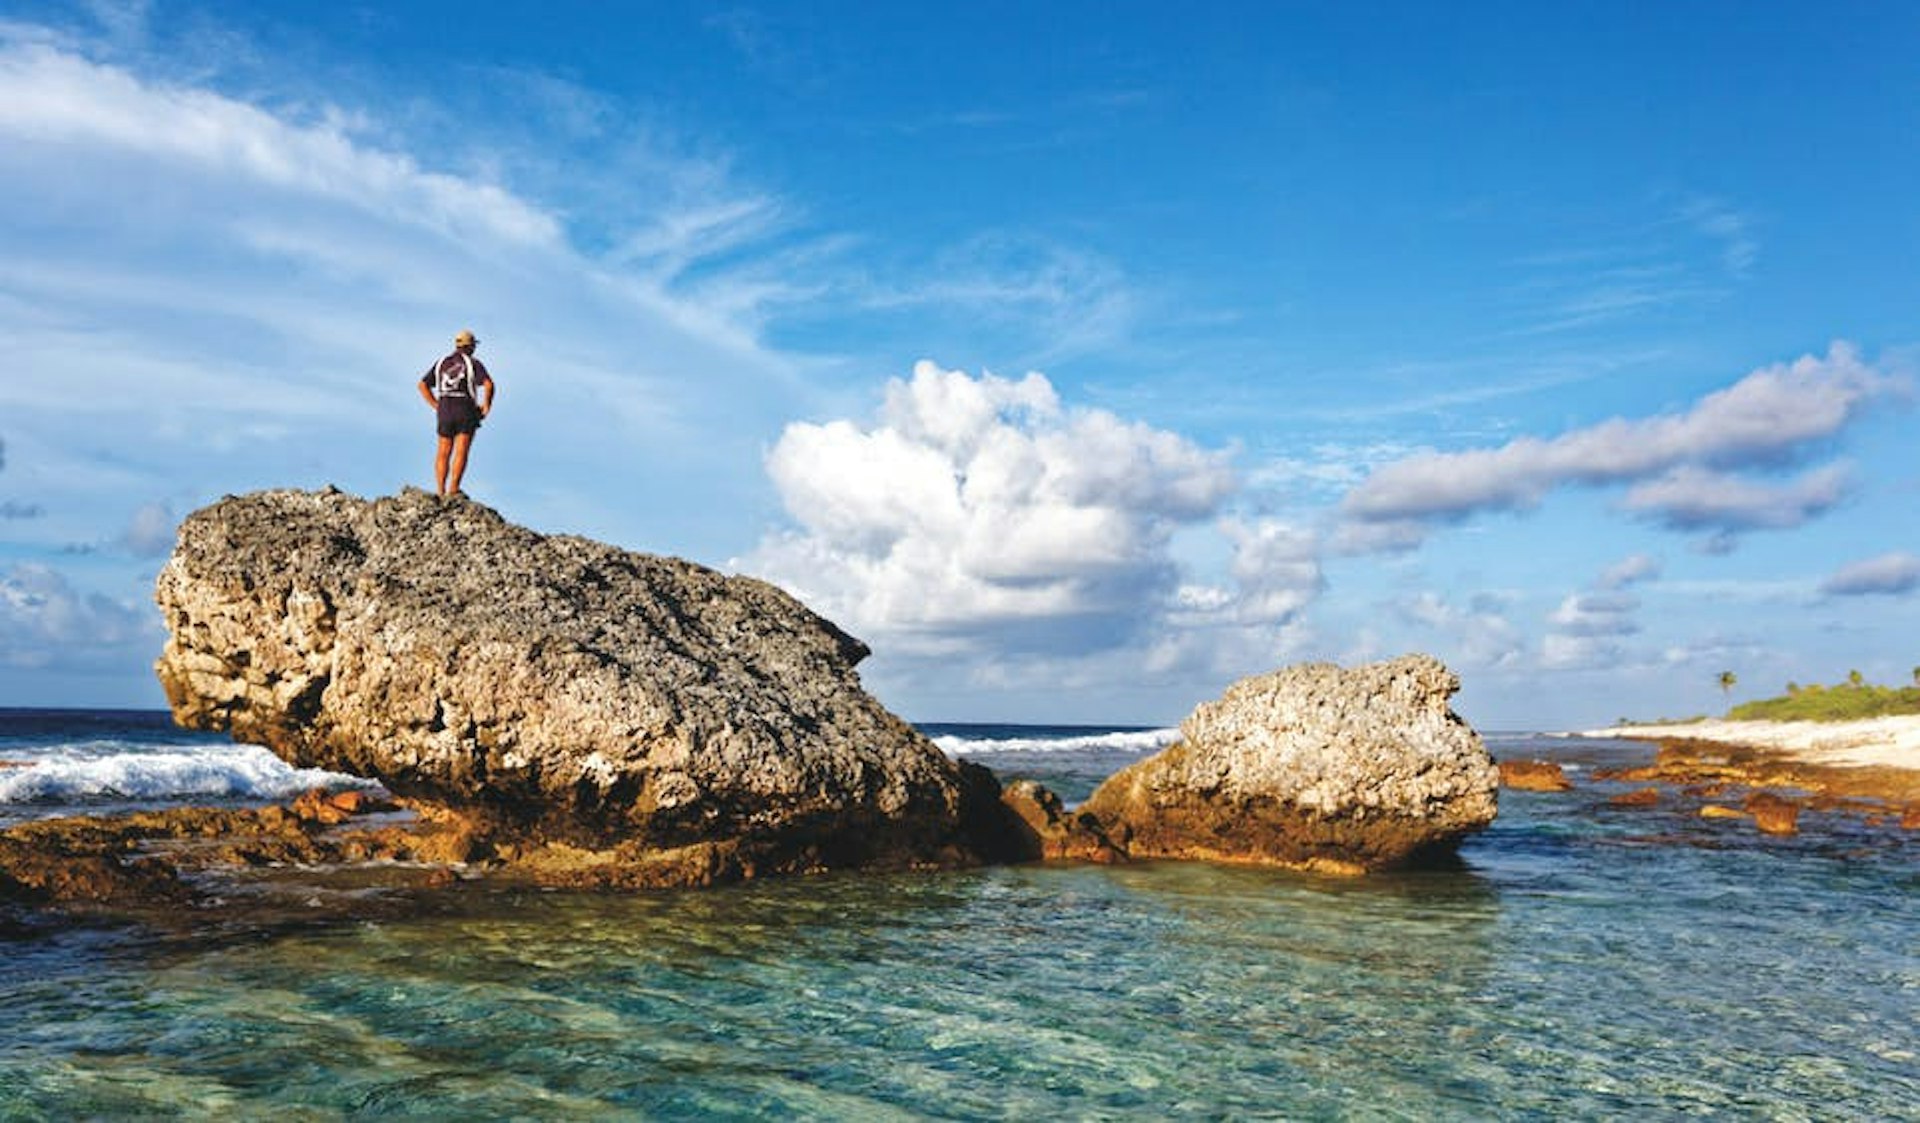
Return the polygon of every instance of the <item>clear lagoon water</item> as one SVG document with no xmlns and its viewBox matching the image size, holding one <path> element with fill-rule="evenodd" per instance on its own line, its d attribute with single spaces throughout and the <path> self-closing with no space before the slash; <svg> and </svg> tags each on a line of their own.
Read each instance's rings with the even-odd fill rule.
<svg viewBox="0 0 1920 1123">
<path fill-rule="evenodd" d="M 1356 880 L 1197 864 L 1043 865 L 921 875 L 834 875 L 640 896 L 498 890 L 474 882 L 430 893 L 366 889 L 368 909 L 314 906 L 138 926 L 27 927 L 0 941 L 0 1120 L 169 1117 L 311 1119 L 390 1114 L 462 1119 L 1165 1119 L 1920 1118 L 1920 839 L 1809 811 L 1799 838 L 1767 839 L 1742 825 L 1605 806 L 1608 786 L 1584 782 L 1572 794 L 1503 793 L 1500 820 L 1464 847 L 1458 868 Z M 278 799 L 313 777 L 277 777 L 239 746 L 171 729 L 153 715 L 0 715 L 0 759 L 29 762 L 41 775 L 0 789 L 0 818 L 161 803 Z M 1082 799 L 1099 779 L 1166 742 L 1166 731 L 929 726 L 945 748 Z M 1551 756 L 1579 767 L 1648 756 L 1633 743 L 1491 735 L 1495 755 Z M 201 768 L 151 769 L 142 757 L 197 758 Z"/>
</svg>

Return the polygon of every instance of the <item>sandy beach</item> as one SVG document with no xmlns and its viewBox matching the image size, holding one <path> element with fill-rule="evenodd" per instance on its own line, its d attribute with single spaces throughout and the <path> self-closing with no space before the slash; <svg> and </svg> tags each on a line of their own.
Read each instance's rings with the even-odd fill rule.
<svg viewBox="0 0 1920 1123">
<path fill-rule="evenodd" d="M 1804 763 L 1833 766 L 1882 766 L 1920 771 L 1920 715 L 1905 715 L 1844 722 L 1791 722 L 1714 720 L 1662 725 L 1625 725 L 1583 732 L 1580 736 L 1642 740 L 1681 739 L 1775 751 L 1785 758 Z"/>
</svg>

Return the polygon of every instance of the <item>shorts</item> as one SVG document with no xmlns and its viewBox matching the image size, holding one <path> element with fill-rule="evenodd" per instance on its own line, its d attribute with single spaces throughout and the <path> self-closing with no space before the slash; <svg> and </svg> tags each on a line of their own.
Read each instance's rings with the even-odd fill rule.
<svg viewBox="0 0 1920 1123">
<path fill-rule="evenodd" d="M 472 399 L 462 396 L 444 396 L 437 400 L 437 434 L 443 438 L 451 438 L 460 435 L 472 435 L 480 427 L 482 419 L 478 408 Z"/>
</svg>

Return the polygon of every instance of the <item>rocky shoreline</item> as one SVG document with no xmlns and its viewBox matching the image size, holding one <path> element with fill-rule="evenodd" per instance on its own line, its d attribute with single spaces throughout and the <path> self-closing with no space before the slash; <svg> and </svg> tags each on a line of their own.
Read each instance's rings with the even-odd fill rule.
<svg viewBox="0 0 1920 1123">
<path fill-rule="evenodd" d="M 1652 764 L 1594 770 L 1578 784 L 1556 763 L 1536 760 L 1501 761 L 1502 785 L 1514 790 L 1569 793 L 1586 784 L 1606 785 L 1605 804 L 1617 808 L 1670 808 L 1711 820 L 1747 825 L 1763 835 L 1788 836 L 1807 828 L 1806 811 L 1870 829 L 1920 830 L 1920 718 L 1899 717 L 1837 723 L 1720 721 L 1615 727 L 1572 735 L 1577 738 L 1649 741 L 1658 747 Z"/>
<path fill-rule="evenodd" d="M 1187 719 L 1180 744 L 1110 780 L 1079 810 L 1030 782 L 1006 787 L 984 766 L 954 759 L 864 691 L 855 670 L 868 648 L 773 585 L 684 562 L 516 527 L 483 505 L 411 491 L 371 501 L 331 489 L 234 495 L 188 516 L 154 592 L 170 634 L 155 668 L 178 725 L 264 746 L 288 764 L 373 780 L 392 798 L 313 792 L 285 807 L 50 820 L 0 830 L 0 901 L 211 905 L 243 870 L 383 865 L 413 888 L 479 878 L 498 883 L 609 890 L 686 887 L 831 870 L 928 870 L 1025 861 L 1179 858 L 1258 863 L 1351 874 L 1397 868 L 1447 853 L 1494 818 L 1498 776 L 1481 740 L 1447 705 L 1460 682 L 1434 659 L 1416 655 L 1352 670 L 1313 664 L 1246 679 Z"/>
</svg>

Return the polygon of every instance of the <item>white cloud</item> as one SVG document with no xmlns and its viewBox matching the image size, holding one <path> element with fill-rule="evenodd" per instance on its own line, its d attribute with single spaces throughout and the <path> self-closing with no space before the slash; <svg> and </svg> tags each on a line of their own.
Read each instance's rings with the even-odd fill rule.
<svg viewBox="0 0 1920 1123">
<path fill-rule="evenodd" d="M 1903 595 L 1920 587 L 1920 557 L 1910 553 L 1897 551 L 1862 560 L 1842 567 L 1820 584 L 1820 591 L 1831 596 Z"/>
<path fill-rule="evenodd" d="M 135 644 L 149 656 L 159 628 L 156 614 L 97 594 L 78 591 L 59 573 L 44 565 L 21 563 L 0 577 L 0 665 L 18 669 L 81 668 L 128 661 L 128 647 Z"/>
<path fill-rule="evenodd" d="M 1639 598 L 1628 594 L 1616 592 L 1577 594 L 1565 598 L 1549 619 L 1555 633 L 1565 636 L 1619 636 L 1637 633 L 1641 629 L 1635 617 L 1640 605 Z"/>
<path fill-rule="evenodd" d="M 891 380 L 876 424 L 866 428 L 847 421 L 791 424 L 766 458 L 768 471 L 798 529 L 771 536 L 741 566 L 797 589 L 820 609 L 856 631 L 914 651 L 944 653 L 980 640 L 1002 651 L 1090 651 L 1127 642 L 1176 598 L 1180 581 L 1168 547 L 1175 528 L 1211 518 L 1237 486 L 1224 453 L 1199 448 L 1178 435 L 1129 422 L 1104 411 L 1065 409 L 1044 376 L 976 378 L 922 361 L 910 380 Z M 1285 549 L 1277 532 L 1254 531 L 1241 544 L 1242 578 L 1259 590 L 1257 612 L 1270 615 L 1282 606 L 1270 570 Z"/>
<path fill-rule="evenodd" d="M 554 219 L 495 186 L 423 169 L 406 157 L 360 146 L 344 131 L 340 117 L 327 114 L 308 124 L 291 123 L 253 106 L 202 90 L 145 83 L 124 71 L 99 65 L 42 44 L 25 42 L 0 51 L 0 132 L 23 145 L 58 147 L 79 161 L 110 152 L 154 165 L 189 167 L 229 180 L 247 182 L 288 193 L 328 199 L 373 212 L 390 224 L 423 227 L 449 239 L 475 237 L 512 243 L 553 244 L 559 235 Z"/>
<path fill-rule="evenodd" d="M 1321 566 L 1319 544 L 1314 535 L 1273 519 L 1250 524 L 1230 519 L 1221 528 L 1235 547 L 1231 569 L 1239 594 L 1228 601 L 1239 622 L 1278 625 L 1291 622 L 1325 590 L 1326 583 Z"/>
<path fill-rule="evenodd" d="M 1548 629 L 1541 642 L 1541 667 L 1552 670 L 1574 670 L 1618 666 L 1631 656 L 1621 641 L 1642 631 L 1639 614 L 1643 602 L 1625 589 L 1658 576 L 1661 563 L 1647 554 L 1634 554 L 1607 568 L 1593 581 L 1591 590 L 1567 595 L 1547 618 Z"/>
<path fill-rule="evenodd" d="M 736 260 L 756 233 L 777 228 L 778 203 L 727 183 L 712 161 L 687 172 L 703 189 L 635 216 L 632 244 L 591 253 L 570 239 L 561 206 L 519 196 L 447 143 L 415 156 L 354 111 L 260 94 L 255 102 L 93 61 L 75 47 L 5 28 L 0 37 L 0 329 L 8 342 L 7 421 L 34 436 L 33 499 L 92 526 L 68 533 L 102 542 L 122 534 L 112 497 L 157 478 L 182 497 L 326 481 L 374 494 L 425 481 L 432 437 L 411 382 L 457 327 L 475 326 L 503 388 L 501 407 L 475 454 L 474 490 L 522 520 L 565 503 L 573 529 L 633 542 L 667 524 L 689 538 L 738 534 L 720 525 L 766 445 L 807 394 L 792 360 L 758 342 L 756 288 L 690 248 L 703 237 Z M 615 481 L 670 472 L 680 486 L 639 490 Z M 712 557 L 739 544 L 655 542 Z M 679 269 L 698 273 L 697 295 L 675 291 Z"/>
<path fill-rule="evenodd" d="M 1839 504 L 1851 491 L 1852 472 L 1843 465 L 1831 465 L 1800 476 L 1784 486 L 1775 487 L 1693 466 L 1682 466 L 1660 478 L 1631 488 L 1622 502 L 1623 509 L 1650 517 L 1669 528 L 1686 531 L 1704 530 L 1727 533 L 1757 529 L 1786 529 L 1798 526 Z"/>
<path fill-rule="evenodd" d="M 1540 664 L 1543 669 L 1556 671 L 1585 670 L 1617 667 L 1625 657 L 1621 646 L 1610 637 L 1551 632 L 1542 638 Z"/>
<path fill-rule="evenodd" d="M 1777 469 L 1837 434 L 1876 401 L 1904 391 L 1906 383 L 1865 363 L 1850 344 L 1835 343 L 1824 357 L 1811 355 L 1753 372 L 1729 388 L 1708 395 L 1684 413 L 1638 420 L 1614 419 L 1548 439 L 1524 437 L 1497 448 L 1452 453 L 1426 452 L 1379 469 L 1344 498 L 1342 540 L 1359 548 L 1373 542 L 1400 548 L 1436 523 L 1457 522 L 1480 512 L 1531 509 L 1556 488 L 1647 482 L 1629 502 L 1631 508 L 1652 513 L 1679 527 L 1733 530 L 1792 524 L 1837 503 L 1841 480 L 1833 469 L 1807 477 L 1782 493 L 1734 495 L 1709 485 L 1704 469 Z"/>
<path fill-rule="evenodd" d="M 1437 633 L 1447 661 L 1478 668 L 1497 668 L 1515 665 L 1521 658 L 1525 644 L 1519 629 L 1509 619 L 1499 598 L 1490 596 L 1475 597 L 1463 609 L 1430 590 L 1396 602 L 1394 608 L 1402 619 Z"/>
<path fill-rule="evenodd" d="M 1637 553 L 1629 556 L 1608 569 L 1596 579 L 1595 587 L 1602 590 L 1616 590 L 1657 578 L 1662 571 L 1661 561 L 1650 555 Z"/>
</svg>

